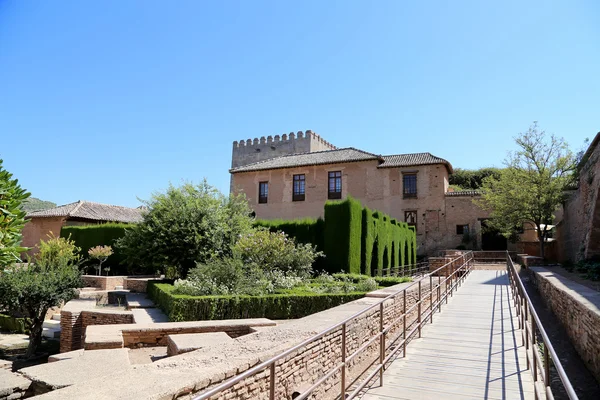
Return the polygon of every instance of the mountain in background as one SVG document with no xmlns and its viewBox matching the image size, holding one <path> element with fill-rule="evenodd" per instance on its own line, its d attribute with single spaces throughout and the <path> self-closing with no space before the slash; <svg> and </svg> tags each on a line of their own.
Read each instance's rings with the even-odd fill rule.
<svg viewBox="0 0 600 400">
<path fill-rule="evenodd" d="M 49 201 L 45 201 L 34 197 L 30 197 L 24 201 L 22 207 L 24 211 L 29 212 L 44 210 L 56 207 L 56 203 Z"/>
</svg>

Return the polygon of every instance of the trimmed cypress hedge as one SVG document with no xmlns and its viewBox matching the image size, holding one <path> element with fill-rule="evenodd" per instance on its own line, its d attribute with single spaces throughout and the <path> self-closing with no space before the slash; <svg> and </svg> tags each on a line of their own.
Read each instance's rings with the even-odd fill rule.
<svg viewBox="0 0 600 400">
<path fill-rule="evenodd" d="M 70 237 L 81 250 L 81 255 L 83 259 L 88 259 L 88 250 L 93 247 L 100 245 L 111 246 L 114 252 L 103 265 L 111 268 L 110 272 L 112 275 L 127 274 L 127 269 L 125 263 L 125 256 L 119 252 L 115 245 L 115 241 L 124 236 L 125 229 L 132 226 L 131 224 L 117 223 L 108 223 L 104 224 L 75 226 L 66 226 L 62 227 L 60 237 Z"/>
<path fill-rule="evenodd" d="M 147 294 L 167 315 L 170 321 L 185 321 L 231 319 L 255 318 L 282 319 L 291 319 L 300 318 L 318 312 L 364 297 L 365 293 L 325 294 L 318 294 L 302 292 L 287 294 L 277 294 L 258 296 L 193 296 L 173 294 L 174 286 L 166 283 L 148 282 Z"/>
<path fill-rule="evenodd" d="M 319 258 L 314 266 L 315 270 L 324 270 L 330 273 L 344 272 L 376 276 L 381 276 L 392 268 L 416 263 L 416 236 L 414 228 L 404 222 L 400 222 L 378 211 L 372 211 L 353 198 L 349 197 L 342 201 L 326 202 L 324 211 L 325 219 L 319 219 L 256 221 L 254 226 L 262 226 L 274 231 L 281 230 L 301 243 L 309 243 L 317 246 L 317 250 L 325 252 L 325 258 Z"/>
</svg>

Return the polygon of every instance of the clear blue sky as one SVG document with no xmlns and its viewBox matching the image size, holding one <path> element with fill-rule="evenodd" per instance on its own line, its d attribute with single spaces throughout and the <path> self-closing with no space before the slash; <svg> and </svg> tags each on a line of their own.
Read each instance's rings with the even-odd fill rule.
<svg viewBox="0 0 600 400">
<path fill-rule="evenodd" d="M 228 192 L 232 141 L 311 129 L 339 147 L 351 146 L 382 154 L 428 151 L 449 160 L 455 167 L 470 168 L 499 165 L 513 144 L 512 138 L 536 120 L 545 130 L 566 138 L 576 150 L 600 129 L 600 9 L 598 1 L 322 1 L 122 1 L 50 1 L 0 0 L 0 155 L 5 165 L 34 196 L 61 204 L 83 199 L 132 207 L 170 184 L 203 179 Z"/>
</svg>

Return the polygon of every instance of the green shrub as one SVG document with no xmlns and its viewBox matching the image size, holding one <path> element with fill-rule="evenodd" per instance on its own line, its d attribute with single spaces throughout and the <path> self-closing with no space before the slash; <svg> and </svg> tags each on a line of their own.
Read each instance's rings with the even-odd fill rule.
<svg viewBox="0 0 600 400">
<path fill-rule="evenodd" d="M 205 181 L 200 185 L 185 184 L 180 187 L 170 186 L 165 193 L 157 193 L 147 202 L 148 212 L 144 213 L 142 221 L 126 231 L 125 236 L 117 241 L 117 248 L 124 253 L 128 264 L 139 267 L 148 272 L 164 271 L 168 267 L 173 267 L 179 277 L 187 277 L 188 270 L 195 267 L 197 262 L 204 263 L 213 258 L 231 256 L 231 247 L 243 235 L 252 230 L 252 220 L 248 203 L 242 195 L 224 195 Z"/>
<path fill-rule="evenodd" d="M 392 276 L 388 277 L 381 277 L 377 276 L 375 277 L 371 277 L 366 275 L 356 274 L 337 273 L 332 275 L 335 279 L 348 279 L 354 282 L 358 282 L 370 279 L 372 278 L 380 287 L 387 287 L 395 285 L 402 283 L 409 282 L 412 280 L 410 277 L 396 277 Z"/>
<path fill-rule="evenodd" d="M 234 257 L 239 257 L 245 265 L 253 265 L 261 269 L 266 272 L 277 271 L 298 276 L 309 276 L 312 270 L 312 265 L 316 258 L 322 255 L 310 244 L 304 244 L 298 243 L 283 232 L 271 232 L 267 230 L 258 229 L 241 237 L 232 249 Z"/>
<path fill-rule="evenodd" d="M 0 331 L 6 332 L 19 333 L 24 334 L 29 332 L 25 318 L 20 318 L 9 316 L 11 315 L 0 314 Z"/>
<path fill-rule="evenodd" d="M 125 230 L 133 226 L 132 224 L 114 223 L 78 226 L 65 226 L 61 228 L 60 237 L 69 238 L 81 249 L 79 253 L 82 258 L 87 258 L 89 250 L 97 246 L 112 246 L 113 254 L 109 256 L 103 264 L 103 268 L 109 267 L 113 275 L 124 275 L 128 273 L 125 263 L 125 255 L 119 249 L 115 248 L 115 242 L 124 236 Z M 93 270 L 93 265 L 97 265 L 97 261 L 87 260 L 81 265 L 88 269 L 92 268 L 91 273 Z"/>
<path fill-rule="evenodd" d="M 164 283 L 148 282 L 148 294 L 152 299 L 168 316 L 170 321 L 218 320 L 225 319 L 258 318 L 262 317 L 272 319 L 291 319 L 300 318 L 318 312 L 364 297 L 364 293 L 321 294 L 301 292 L 258 296 L 196 296 L 178 295 L 173 293 L 174 286 Z"/>
</svg>

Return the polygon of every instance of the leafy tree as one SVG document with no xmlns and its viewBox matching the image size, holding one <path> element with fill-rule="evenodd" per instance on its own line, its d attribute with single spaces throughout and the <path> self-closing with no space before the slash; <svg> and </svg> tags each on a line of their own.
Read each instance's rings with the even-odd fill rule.
<svg viewBox="0 0 600 400">
<path fill-rule="evenodd" d="M 88 254 L 90 259 L 98 261 L 98 265 L 94 267 L 98 271 L 98 275 L 102 275 L 102 265 L 113 253 L 112 246 L 96 246 L 88 249 Z M 106 267 L 107 275 L 110 269 L 110 267 Z"/>
<path fill-rule="evenodd" d="M 18 183 L 18 179 L 12 179 L 12 174 L 5 170 L 2 166 L 2 161 L 0 158 L 0 269 L 4 266 L 20 261 L 19 254 L 27 250 L 27 249 L 20 246 L 22 238 L 22 230 L 25 223 L 25 217 L 26 213 L 21 209 L 23 203 L 30 195 L 26 190 L 22 189 Z"/>
<path fill-rule="evenodd" d="M 454 170 L 453 174 L 449 176 L 449 184 L 454 188 L 460 190 L 478 190 L 482 187 L 484 179 L 491 176 L 497 178 L 499 178 L 502 169 L 489 167 L 490 168 L 483 168 L 475 170 L 463 169 L 458 168 Z"/>
<path fill-rule="evenodd" d="M 44 318 L 49 308 L 57 306 L 64 302 L 71 300 L 75 295 L 75 288 L 82 286 L 81 275 L 77 263 L 79 259 L 78 253 L 79 249 L 68 239 L 50 236 L 48 240 L 40 242 L 40 249 L 30 264 L 14 264 L 0 271 L 0 308 L 4 308 L 13 314 L 18 314 L 26 316 L 26 323 L 29 330 L 29 344 L 26 355 L 30 359 L 41 342 Z"/>
<path fill-rule="evenodd" d="M 49 201 L 45 201 L 34 197 L 30 197 L 23 202 L 22 207 L 23 211 L 30 212 L 44 210 L 56 207 L 56 203 Z"/>
<path fill-rule="evenodd" d="M 488 221 L 488 226 L 498 230 L 507 238 L 512 236 L 526 221 L 535 224 L 540 245 L 540 255 L 544 257 L 545 240 L 549 231 L 548 226 L 553 223 L 554 213 L 564 199 L 564 190 L 573 182 L 576 159 L 565 140 L 554 135 L 549 136 L 534 123 L 527 132 L 519 134 L 515 139 L 518 150 L 509 154 L 505 162 L 506 168 L 501 171 L 499 177 L 489 176 L 483 180 L 483 193 L 479 204 L 490 210 L 492 219 Z"/>
<path fill-rule="evenodd" d="M 180 187 L 170 186 L 166 192 L 153 195 L 152 199 L 146 203 L 148 210 L 144 215 L 143 221 L 125 232 L 125 236 L 117 241 L 117 248 L 121 249 L 130 265 L 141 267 L 147 272 L 164 271 L 174 267 L 178 276 L 185 277 L 189 269 L 195 266 L 196 262 L 204 263 L 215 257 L 231 256 L 232 251 L 231 247 L 243 235 L 252 230 L 252 220 L 248 203 L 243 195 L 231 195 L 227 197 L 204 181 L 201 185 L 184 184 Z"/>
</svg>

